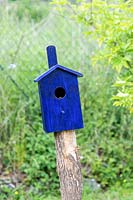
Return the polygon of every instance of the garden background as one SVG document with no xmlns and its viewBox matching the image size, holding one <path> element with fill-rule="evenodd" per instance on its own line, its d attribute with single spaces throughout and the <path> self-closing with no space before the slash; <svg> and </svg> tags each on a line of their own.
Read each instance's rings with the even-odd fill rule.
<svg viewBox="0 0 133 200">
<path fill-rule="evenodd" d="M 45 71 L 48 67 L 45 48 L 49 45 L 55 45 L 57 49 L 59 63 L 64 66 L 77 70 L 84 74 L 83 78 L 79 79 L 80 90 L 82 109 L 85 128 L 77 131 L 77 141 L 80 149 L 83 179 L 83 200 L 96 199 L 106 199 L 113 200 L 117 199 L 126 200 L 131 200 L 133 197 L 132 189 L 133 185 L 132 178 L 132 142 L 133 124 L 132 115 L 126 108 L 120 107 L 114 107 L 112 96 L 116 94 L 116 88 L 112 86 L 118 75 L 116 71 L 109 66 L 105 65 L 92 65 L 91 58 L 98 48 L 96 41 L 86 34 L 86 26 L 69 17 L 69 13 L 60 11 L 49 1 L 31 1 L 29 0 L 15 1 L 0 0 L 0 5 L 0 107 L 0 199 L 19 200 L 38 200 L 45 199 L 49 200 L 60 199 L 59 186 L 59 182 L 56 170 L 56 166 L 54 138 L 53 134 L 44 134 L 42 127 L 41 114 L 37 86 L 32 80 Z"/>
</svg>

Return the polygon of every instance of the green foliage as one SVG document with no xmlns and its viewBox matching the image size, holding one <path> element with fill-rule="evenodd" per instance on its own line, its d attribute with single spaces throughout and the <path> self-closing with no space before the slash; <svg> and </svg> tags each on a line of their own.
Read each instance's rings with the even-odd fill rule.
<svg viewBox="0 0 133 200">
<path fill-rule="evenodd" d="M 123 184 L 127 182 L 130 182 L 130 180 L 132 173 L 131 154 L 125 154 L 125 151 L 131 151 L 131 143 L 127 145 L 128 141 L 117 141 L 116 143 L 116 138 L 112 139 L 113 138 L 109 138 L 109 142 L 105 141 L 96 142 L 99 144 L 96 144 L 87 148 L 87 144 L 86 146 L 86 150 L 83 154 L 83 158 L 82 162 L 85 167 L 84 175 L 87 177 L 87 169 L 91 168 L 90 169 L 90 173 L 89 176 L 91 177 L 95 177 L 96 180 L 101 184 L 102 188 L 107 188 L 108 186 L 115 185 L 115 183 L 119 183 Z"/>
<path fill-rule="evenodd" d="M 132 189 L 132 184 L 129 188 L 126 183 L 124 187 L 117 186 L 112 188 L 108 191 L 104 191 L 104 192 L 100 190 L 96 191 L 92 191 L 92 189 L 87 186 L 89 185 L 84 185 L 83 191 L 82 200 L 89 200 L 87 199 L 96 200 L 105 200 L 107 199 L 112 200 L 116 199 L 123 200 L 130 200 L 133 198 Z M 20 187 L 13 190 L 5 188 L 3 188 L 1 193 L 0 194 L 0 200 L 8 200 L 6 199 L 15 200 L 52 200 L 57 200 L 61 199 L 61 197 L 55 193 L 53 195 L 51 194 L 47 195 L 47 198 L 46 196 L 41 194 L 39 195 L 34 194 L 32 190 L 32 189 L 28 191 L 25 192 L 24 188 L 22 187 Z"/>
<path fill-rule="evenodd" d="M 91 2 L 87 2 L 83 0 L 81 1 L 77 0 L 75 4 L 71 4 L 70 1 L 62 0 L 58 1 L 54 0 L 53 3 L 56 4 L 59 10 L 65 9 L 65 6 L 73 11 L 72 17 L 76 19 L 80 23 L 84 24 L 87 28 L 85 34 L 89 37 L 93 38 L 97 43 L 99 47 L 98 50 L 93 57 L 93 65 L 106 65 L 111 67 L 117 70 L 118 74 L 118 81 L 114 85 L 117 89 L 117 94 L 112 98 L 115 100 L 114 105 L 119 106 L 127 107 L 133 113 L 133 30 L 133 26 L 132 22 L 133 14 L 133 10 L 132 1 L 125 1 L 121 0 L 117 1 L 109 1 L 95 0 Z"/>
<path fill-rule="evenodd" d="M 108 72 L 107 68 L 98 69 L 90 68 L 88 73 L 86 69 L 84 73 L 85 77 L 80 81 L 81 91 L 81 97 L 82 107 L 84 118 L 85 128 L 79 131 L 78 137 L 79 145 L 81 148 L 83 171 L 84 177 L 91 177 L 96 179 L 100 183 L 103 188 L 113 185 L 117 182 L 122 184 L 126 182 L 130 182 L 130 180 L 132 173 L 132 161 L 131 163 L 132 155 L 132 145 L 131 140 L 132 142 L 133 123 L 130 115 L 123 110 L 117 109 L 112 106 L 112 102 L 111 97 L 114 92 L 110 86 L 113 82 L 112 78 L 114 75 L 114 71 L 109 70 Z"/>
<path fill-rule="evenodd" d="M 43 47 L 41 53 L 38 46 L 33 48 L 33 52 L 37 52 L 37 57 L 43 57 L 39 64 L 35 56 L 29 52 L 25 55 L 23 50 L 25 47 L 25 42 L 23 45 L 23 41 L 26 37 L 23 33 L 27 32 L 32 25 L 32 23 L 37 23 L 37 18 L 32 17 L 30 12 L 34 12 L 35 4 L 32 5 L 26 1 L 21 3 L 6 5 L 10 7 L 7 14 L 5 7 L 0 7 L 0 14 L 2 18 L 1 23 L 1 33 L 0 40 L 2 44 L 6 43 L 4 50 L 2 47 L 2 52 L 3 56 L 0 57 L 0 74 L 2 78 L 0 86 L 0 125 L 1 129 L 0 136 L 1 141 L 0 146 L 0 166 L 2 166 L 2 171 L 6 171 L 9 173 L 20 170 L 26 175 L 26 179 L 24 183 L 25 187 L 33 187 L 32 195 L 43 193 L 46 195 L 51 188 L 51 194 L 55 189 L 59 188 L 59 182 L 57 178 L 56 169 L 55 151 L 54 144 L 53 135 L 44 135 L 43 133 L 39 101 L 37 87 L 33 81 L 36 76 L 40 72 L 38 68 L 44 68 L 43 58 L 44 56 Z M 21 20 L 17 18 L 20 7 L 24 10 L 28 7 L 30 13 L 26 16 L 23 15 Z M 43 5 L 48 14 L 48 6 L 41 1 L 38 8 L 44 12 Z M 9 65 L 12 63 L 17 66 L 13 68 Z M 16 9 L 14 13 L 10 13 L 11 9 Z M 19 199 L 14 194 L 13 199 Z M 30 71 L 26 70 L 30 65 Z M 44 16 L 46 13 L 43 14 L 43 20 Z M 12 38 L 13 42 L 9 39 Z M 11 44 L 12 48 L 9 48 Z M 34 64 L 36 67 L 33 66 L 33 62 Z M 7 27 L 7 22 L 9 23 Z"/>
<path fill-rule="evenodd" d="M 85 128 L 79 131 L 77 135 L 79 145 L 82 158 L 83 174 L 85 178 L 94 178 L 105 189 L 115 184 L 120 185 L 130 184 L 132 165 L 131 159 L 132 157 L 131 145 L 133 128 L 133 121 L 131 116 L 124 109 L 114 108 L 112 105 L 112 96 L 116 91 L 116 87 L 110 87 L 116 79 L 117 75 L 111 68 L 106 68 L 104 64 L 113 65 L 112 56 L 109 64 L 107 54 L 100 54 L 104 51 L 107 50 L 105 44 L 101 44 L 100 53 L 96 54 L 95 61 L 100 59 L 99 63 L 91 67 L 90 58 L 93 51 L 96 36 L 95 33 L 91 45 L 89 42 L 89 51 L 85 39 L 84 47 L 86 51 L 86 55 L 80 63 L 81 45 L 78 49 L 78 44 L 84 41 L 78 41 L 78 33 L 82 39 L 81 31 L 77 32 L 73 22 L 68 25 L 66 17 L 63 22 L 57 15 L 58 27 L 63 31 L 62 38 L 55 30 L 56 23 L 52 17 L 44 27 L 42 22 L 40 26 L 35 22 L 40 21 L 37 16 L 33 17 L 34 7 L 30 7 L 28 2 L 20 4 L 12 3 L 8 14 L 1 9 L 0 15 L 1 17 L 0 36 L 1 46 L 6 43 L 5 49 L 1 48 L 0 64 L 3 68 L 0 68 L 0 75 L 2 78 L 0 81 L 0 124 L 1 130 L 0 137 L 1 141 L 0 146 L 0 164 L 2 164 L 3 170 L 11 172 L 21 170 L 26 176 L 22 185 L 25 188 L 18 188 L 12 191 L 5 188 L 0 198 L 21 199 L 46 199 L 54 199 L 55 193 L 58 194 L 59 182 L 56 171 L 56 167 L 54 139 L 52 134 L 46 135 L 43 134 L 39 101 L 37 90 L 37 85 L 33 84 L 33 79 L 39 74 L 46 70 L 44 66 L 46 62 L 43 51 L 44 45 L 42 41 L 46 41 L 45 45 L 51 41 L 55 41 L 58 48 L 59 55 L 63 55 L 60 59 L 61 64 L 72 67 L 72 64 L 77 65 L 75 69 L 81 71 L 85 76 L 79 80 L 81 95 L 81 99 Z M 121 198 L 120 194 L 108 193 L 104 195 L 100 193 L 93 194 L 86 187 L 83 194 L 83 199 L 106 199 Z M 127 70 L 123 71 L 121 67 L 121 75 L 125 79 L 119 78 L 116 86 L 121 88 L 129 88 L 130 83 L 127 77 Z M 87 36 L 90 34 L 87 28 L 91 25 L 78 15 L 78 20 L 87 26 L 82 30 L 86 30 Z M 67 31 L 71 33 L 71 27 L 73 28 L 72 37 L 66 37 L 65 33 L 66 29 L 62 27 L 67 27 Z M 11 9 L 16 7 L 22 15 L 20 18 L 16 11 L 12 14 Z M 14 63 L 18 66 L 13 69 L 9 68 L 10 63 Z M 25 18 L 22 13 L 25 9 L 25 5 L 28 13 Z M 77 55 L 70 58 L 68 54 Z M 78 9 L 76 3 L 74 9 Z M 48 193 L 53 194 L 49 198 Z M 126 199 L 124 194 L 122 199 Z M 48 32 L 48 23 L 50 27 Z M 39 9 L 43 9 L 40 5 Z M 100 14 L 104 17 L 104 13 Z M 49 24 L 52 20 L 53 24 Z M 34 37 L 38 32 L 38 36 Z M 86 3 L 84 5 L 86 9 Z M 22 7 L 22 11 L 19 7 Z M 104 32 L 107 27 L 107 23 Z"/>
<path fill-rule="evenodd" d="M 13 9 L 16 15 L 19 19 L 19 20 L 23 20 L 25 18 L 31 21 L 38 22 L 39 22 L 47 16 L 49 12 L 49 6 L 48 2 L 46 7 L 46 3 L 39 1 L 41 0 L 36 0 L 36 2 L 29 0 L 21 0 L 21 2 L 17 0 L 16 0 L 14 4 L 13 2 L 11 7 L 10 5 L 10 9 L 9 12 L 12 12 Z"/>
<path fill-rule="evenodd" d="M 31 184 L 34 188 L 34 192 L 37 193 L 41 192 L 41 191 L 45 190 L 45 195 L 48 195 L 47 191 L 51 190 L 51 192 L 58 188 L 59 187 L 59 183 L 56 172 L 56 163 L 55 156 L 54 139 L 53 135 L 49 135 L 39 134 L 39 131 L 38 133 L 33 135 L 33 133 L 31 134 L 27 133 L 25 137 L 25 141 L 26 145 L 25 144 L 26 151 L 26 155 L 24 164 L 21 166 L 21 170 L 27 175 L 27 180 L 26 178 L 27 185 L 31 186 Z"/>
<path fill-rule="evenodd" d="M 60 198 L 57 198 L 57 194 L 53 194 L 52 196 L 52 193 L 50 197 L 47 195 L 48 191 L 44 190 L 44 195 L 41 193 L 36 194 L 36 193 L 34 190 L 36 189 L 32 188 L 29 190 L 25 192 L 26 188 L 25 188 L 21 186 L 15 189 L 12 189 L 5 187 L 4 186 L 0 192 L 0 200 L 8 200 L 6 199 L 13 200 L 56 200 Z"/>
<path fill-rule="evenodd" d="M 83 193 L 83 200 L 89 200 L 87 199 L 96 200 L 116 200 L 114 199 L 123 200 L 131 200 L 133 196 L 132 191 L 132 184 L 129 188 L 125 183 L 125 186 L 123 187 L 118 186 L 120 185 L 114 185 L 116 186 L 112 188 L 108 191 L 104 191 L 104 192 L 100 190 L 96 191 L 91 191 L 93 190 L 86 185 L 84 186 Z"/>
</svg>

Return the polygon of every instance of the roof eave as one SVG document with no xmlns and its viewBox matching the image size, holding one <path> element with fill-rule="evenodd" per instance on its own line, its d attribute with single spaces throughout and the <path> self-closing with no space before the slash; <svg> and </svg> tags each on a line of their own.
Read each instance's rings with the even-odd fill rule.
<svg viewBox="0 0 133 200">
<path fill-rule="evenodd" d="M 80 73 L 71 69 L 65 67 L 57 64 L 58 65 L 56 65 L 52 67 L 44 73 L 39 76 L 35 79 L 34 78 L 34 82 L 38 82 L 43 78 L 50 74 L 50 73 L 58 68 L 70 73 L 79 77 L 83 77 L 83 74 Z"/>
</svg>

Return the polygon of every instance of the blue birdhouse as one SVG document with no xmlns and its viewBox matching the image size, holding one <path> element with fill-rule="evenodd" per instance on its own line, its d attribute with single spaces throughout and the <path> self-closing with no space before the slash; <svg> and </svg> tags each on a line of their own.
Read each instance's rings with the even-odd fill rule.
<svg viewBox="0 0 133 200">
<path fill-rule="evenodd" d="M 78 72 L 60 65 L 57 62 L 56 50 L 54 46 L 48 46 L 47 49 L 48 62 L 49 66 L 50 69 L 38 77 L 33 81 L 38 82 L 40 101 L 42 114 L 43 126 L 44 129 L 46 133 L 53 132 L 58 132 L 67 130 L 71 130 L 83 128 L 83 124 L 81 108 L 80 99 L 79 93 L 78 82 L 77 78 L 83 76 L 82 74 Z"/>
</svg>

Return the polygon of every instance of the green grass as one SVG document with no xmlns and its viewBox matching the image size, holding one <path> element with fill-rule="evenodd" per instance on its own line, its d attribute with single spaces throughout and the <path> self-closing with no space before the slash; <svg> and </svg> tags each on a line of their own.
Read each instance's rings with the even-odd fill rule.
<svg viewBox="0 0 133 200">
<path fill-rule="evenodd" d="M 97 192 L 96 191 L 92 192 L 90 192 L 87 190 L 84 191 L 83 196 L 83 200 L 132 200 L 133 196 L 133 194 L 132 189 L 127 189 L 120 187 L 116 187 L 115 189 L 115 187 L 105 192 L 101 191 Z"/>
<path fill-rule="evenodd" d="M 82 200 L 132 200 L 133 198 L 133 194 L 132 189 L 116 188 L 118 189 L 113 188 L 110 190 L 105 192 L 101 191 L 98 192 L 94 191 L 93 192 L 87 189 L 84 189 L 83 193 Z M 59 200 L 60 198 L 61 197 L 54 198 L 53 196 L 49 196 L 43 199 L 46 200 Z"/>
<path fill-rule="evenodd" d="M 102 190 L 96 191 L 91 191 L 89 188 L 85 187 L 83 191 L 82 200 L 132 200 L 133 198 L 133 192 L 131 187 L 129 188 L 121 187 L 116 186 L 107 191 L 100 191 Z M 0 194 L 0 200 L 5 200 L 3 199 L 12 200 L 61 200 L 61 197 L 56 194 L 50 195 L 50 191 L 49 190 L 49 195 L 41 195 L 34 194 L 33 196 L 32 192 L 24 192 L 24 191 L 20 189 L 12 192 L 8 195 L 6 195 Z"/>
</svg>

